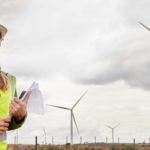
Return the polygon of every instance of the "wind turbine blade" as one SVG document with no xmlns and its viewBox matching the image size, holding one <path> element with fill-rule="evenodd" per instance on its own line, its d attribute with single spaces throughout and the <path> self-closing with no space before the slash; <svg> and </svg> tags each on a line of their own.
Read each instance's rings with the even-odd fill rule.
<svg viewBox="0 0 150 150">
<path fill-rule="evenodd" d="M 117 125 L 112 128 L 117 128 L 120 124 Z"/>
<path fill-rule="evenodd" d="M 86 90 L 77 101 L 73 106 L 71 109 L 73 109 L 80 101 L 85 95 L 86 94 L 88 90 Z"/>
<path fill-rule="evenodd" d="M 150 31 L 150 28 L 149 28 L 145 25 L 143 23 L 139 22 L 139 24 L 140 24 L 149 31 Z"/>
<path fill-rule="evenodd" d="M 78 134 L 79 134 L 79 130 L 77 125 L 75 117 L 73 112 L 72 111 L 72 115 L 74 122 L 75 123 Z"/>
<path fill-rule="evenodd" d="M 105 126 L 111 129 L 114 129 L 108 125 Z"/>
<path fill-rule="evenodd" d="M 47 104 L 45 105 L 49 106 L 54 107 L 67 110 L 71 110 L 70 109 L 66 107 L 59 106 Z"/>
</svg>

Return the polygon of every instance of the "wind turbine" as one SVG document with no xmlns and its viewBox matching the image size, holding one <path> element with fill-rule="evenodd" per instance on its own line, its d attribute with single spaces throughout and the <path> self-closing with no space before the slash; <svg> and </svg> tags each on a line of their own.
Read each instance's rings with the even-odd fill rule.
<svg viewBox="0 0 150 150">
<path fill-rule="evenodd" d="M 112 143 L 114 143 L 114 129 L 118 127 L 120 124 L 117 125 L 113 127 L 112 127 L 108 125 L 105 126 L 109 128 L 112 130 Z"/>
<path fill-rule="evenodd" d="M 138 23 L 141 25 L 149 31 L 150 31 L 150 28 L 145 25 L 141 22 Z"/>
<path fill-rule="evenodd" d="M 58 108 L 63 109 L 70 111 L 70 140 L 72 146 L 73 144 L 73 121 L 74 121 L 78 134 L 79 132 L 78 127 L 76 121 L 73 111 L 74 109 L 84 96 L 87 92 L 86 90 L 81 96 L 71 108 L 59 106 L 47 104 L 49 106 Z"/>
<path fill-rule="evenodd" d="M 45 141 L 45 145 L 47 145 L 46 135 L 46 131 L 44 127 L 43 129 Z"/>
</svg>

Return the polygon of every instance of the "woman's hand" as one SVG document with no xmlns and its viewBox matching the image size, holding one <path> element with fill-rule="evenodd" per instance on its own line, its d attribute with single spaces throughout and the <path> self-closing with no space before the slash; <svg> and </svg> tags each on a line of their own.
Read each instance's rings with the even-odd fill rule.
<svg viewBox="0 0 150 150">
<path fill-rule="evenodd" d="M 0 135 L 1 135 L 8 130 L 8 127 L 10 123 L 11 119 L 8 117 L 6 118 L 0 119 Z"/>
<path fill-rule="evenodd" d="M 31 94 L 31 91 L 29 91 L 23 99 L 24 100 L 20 100 L 17 98 L 15 96 L 10 105 L 10 112 L 12 115 L 12 116 L 17 118 L 17 120 L 22 120 L 25 116 L 27 112 L 27 105 L 29 98 Z"/>
</svg>

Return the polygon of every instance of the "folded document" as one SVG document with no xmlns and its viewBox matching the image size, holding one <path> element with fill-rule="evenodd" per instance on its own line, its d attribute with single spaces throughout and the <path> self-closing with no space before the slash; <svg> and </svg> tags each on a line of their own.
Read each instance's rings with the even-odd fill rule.
<svg viewBox="0 0 150 150">
<path fill-rule="evenodd" d="M 31 96 L 30 96 L 28 101 L 27 108 L 28 112 L 31 112 L 37 114 L 44 115 L 44 103 L 43 96 L 39 88 L 38 82 L 37 84 L 35 81 L 34 81 L 26 92 L 22 98 L 23 99 L 27 93 L 28 91 L 32 91 Z"/>
</svg>

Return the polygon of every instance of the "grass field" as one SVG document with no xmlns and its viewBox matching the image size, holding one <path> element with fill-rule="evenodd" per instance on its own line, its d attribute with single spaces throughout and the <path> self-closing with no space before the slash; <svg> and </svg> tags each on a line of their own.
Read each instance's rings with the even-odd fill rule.
<svg viewBox="0 0 150 150">
<path fill-rule="evenodd" d="M 110 145 L 96 146 L 81 145 L 79 146 L 74 146 L 70 147 L 69 145 L 58 146 L 57 144 L 57 146 L 47 145 L 38 145 L 36 149 L 35 145 L 9 145 L 8 150 L 71 150 L 69 149 L 74 150 L 150 150 L 150 146 L 146 146 L 138 145 L 134 146 L 132 145 L 122 144 L 120 145 L 112 145 L 114 146 Z"/>
</svg>

